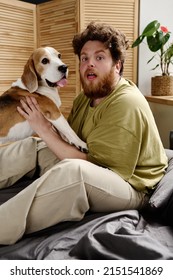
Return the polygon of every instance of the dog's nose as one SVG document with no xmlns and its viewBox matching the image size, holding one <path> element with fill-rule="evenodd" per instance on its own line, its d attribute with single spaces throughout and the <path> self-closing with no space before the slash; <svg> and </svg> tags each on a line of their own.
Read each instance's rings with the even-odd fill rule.
<svg viewBox="0 0 173 280">
<path fill-rule="evenodd" d="M 60 66 L 59 65 L 58 69 L 60 72 L 65 73 L 66 73 L 68 66 L 64 64 Z"/>
</svg>

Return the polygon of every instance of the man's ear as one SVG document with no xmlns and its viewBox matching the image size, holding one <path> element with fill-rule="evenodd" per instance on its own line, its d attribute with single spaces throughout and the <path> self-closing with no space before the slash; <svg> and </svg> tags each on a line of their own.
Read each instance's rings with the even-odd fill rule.
<svg viewBox="0 0 173 280">
<path fill-rule="evenodd" d="M 122 67 L 122 62 L 120 60 L 116 61 L 116 63 L 114 65 L 115 69 L 115 73 L 120 74 Z"/>
</svg>

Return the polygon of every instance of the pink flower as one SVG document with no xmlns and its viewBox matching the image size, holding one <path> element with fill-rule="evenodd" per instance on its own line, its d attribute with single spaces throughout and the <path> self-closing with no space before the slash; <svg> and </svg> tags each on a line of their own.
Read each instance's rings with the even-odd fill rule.
<svg viewBox="0 0 173 280">
<path fill-rule="evenodd" d="M 161 26 L 160 27 L 161 31 L 165 33 L 168 33 L 169 32 L 167 27 Z"/>
</svg>

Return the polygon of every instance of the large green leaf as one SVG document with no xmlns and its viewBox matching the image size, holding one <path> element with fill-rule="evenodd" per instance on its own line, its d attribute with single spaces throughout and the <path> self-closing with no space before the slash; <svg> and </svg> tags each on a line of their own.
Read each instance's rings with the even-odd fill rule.
<svg viewBox="0 0 173 280">
<path fill-rule="evenodd" d="M 162 41 L 163 45 L 166 44 L 170 37 L 170 32 L 169 32 L 167 33 L 166 33 L 165 37 L 164 35 Z"/>
<path fill-rule="evenodd" d="M 146 36 L 146 37 L 151 36 L 157 31 L 160 26 L 160 23 L 156 20 L 155 20 L 151 22 L 146 26 L 141 35 Z"/>
<path fill-rule="evenodd" d="M 164 54 L 166 62 L 167 61 L 173 59 L 173 44 L 171 44 L 167 50 L 166 50 Z"/>
<path fill-rule="evenodd" d="M 145 37 L 145 36 L 140 35 L 137 39 L 133 42 L 132 47 L 133 48 L 137 46 L 142 42 Z"/>
<path fill-rule="evenodd" d="M 148 37 L 147 38 L 147 42 L 149 49 L 153 52 L 157 52 L 162 46 L 162 41 L 161 43 L 156 35 L 156 37 L 150 36 Z"/>
<path fill-rule="evenodd" d="M 160 27 L 160 23 L 156 20 L 155 20 L 151 22 L 145 27 L 145 28 L 141 35 L 133 42 L 132 47 L 132 48 L 136 47 L 142 42 L 145 37 L 149 37 L 153 35 L 158 29 Z"/>
</svg>

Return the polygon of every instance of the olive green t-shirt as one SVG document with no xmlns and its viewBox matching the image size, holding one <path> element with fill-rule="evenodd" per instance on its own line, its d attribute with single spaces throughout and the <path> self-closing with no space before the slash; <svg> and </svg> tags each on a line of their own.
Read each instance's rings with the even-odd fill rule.
<svg viewBox="0 0 173 280">
<path fill-rule="evenodd" d="M 78 95 L 74 102 L 73 108 L 68 119 L 69 123 L 80 138 L 86 142 L 89 150 L 88 160 L 93 163 L 108 168 L 121 176 L 124 180 L 128 182 L 136 189 L 142 191 L 146 191 L 154 187 L 160 180 L 164 174 L 167 166 L 167 158 L 151 111 L 147 101 L 136 86 L 130 81 L 121 78 L 114 91 L 104 99 L 95 107 L 90 107 L 90 100 L 82 93 Z"/>
</svg>

